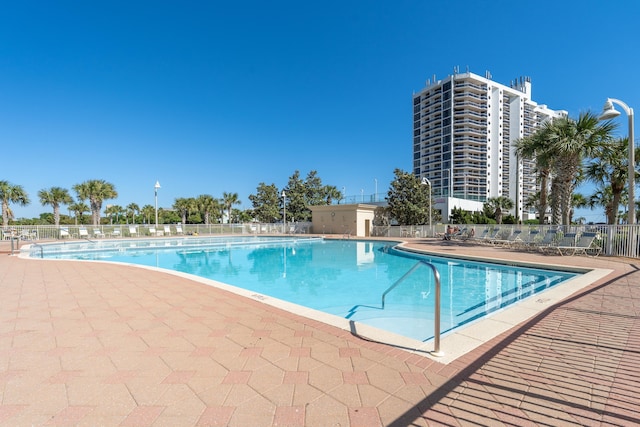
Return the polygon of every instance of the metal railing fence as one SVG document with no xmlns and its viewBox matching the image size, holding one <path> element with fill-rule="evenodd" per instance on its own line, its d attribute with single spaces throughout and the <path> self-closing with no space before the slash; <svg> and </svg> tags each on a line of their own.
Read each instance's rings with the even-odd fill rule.
<svg viewBox="0 0 640 427">
<path fill-rule="evenodd" d="M 154 237 L 163 236 L 194 235 L 275 234 L 302 234 L 309 233 L 311 223 L 299 223 L 277 224 L 252 223 L 236 224 L 159 224 L 159 226 L 143 224 L 121 224 L 93 226 L 89 225 L 10 225 L 9 227 L 0 229 L 0 240 L 14 240 L 28 241 L 85 238 L 91 239 L 106 238 L 117 238 Z"/>
<path fill-rule="evenodd" d="M 119 238 L 193 235 L 229 235 L 268 234 L 307 234 L 313 232 L 310 221 L 302 223 L 254 223 L 232 224 L 159 224 L 154 233 L 154 225 L 141 224 L 131 225 L 122 224 L 93 226 L 89 225 L 62 225 L 58 227 L 51 225 L 12 225 L 6 228 L 0 229 L 0 240 L 31 241 L 82 238 L 94 239 L 103 238 Z M 552 229 L 564 232 L 595 232 L 598 236 L 594 243 L 600 247 L 602 255 L 635 258 L 640 257 L 640 225 L 580 225 L 562 226 L 540 225 L 513 225 L 457 224 L 461 228 L 474 229 L 476 238 L 487 228 L 492 230 L 496 227 L 507 230 L 520 229 L 523 236 L 536 229 L 542 237 L 548 229 Z M 446 229 L 446 223 L 437 225 L 401 226 L 372 226 L 370 233 L 372 237 L 395 238 L 442 238 Z"/>
</svg>

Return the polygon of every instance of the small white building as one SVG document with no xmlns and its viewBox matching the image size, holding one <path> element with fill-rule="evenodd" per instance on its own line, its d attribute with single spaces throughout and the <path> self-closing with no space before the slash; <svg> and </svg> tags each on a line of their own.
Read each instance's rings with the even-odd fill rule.
<svg viewBox="0 0 640 427">
<path fill-rule="evenodd" d="M 376 208 L 379 206 L 367 204 L 346 204 L 342 205 L 332 205 L 310 206 L 312 213 L 312 220 L 311 233 L 318 234 L 347 234 L 351 236 L 362 237 L 370 237 Z"/>
</svg>

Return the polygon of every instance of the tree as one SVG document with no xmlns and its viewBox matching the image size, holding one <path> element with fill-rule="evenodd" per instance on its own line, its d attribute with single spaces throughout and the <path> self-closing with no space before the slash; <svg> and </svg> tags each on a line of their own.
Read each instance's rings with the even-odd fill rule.
<svg viewBox="0 0 640 427">
<path fill-rule="evenodd" d="M 144 220 L 146 224 L 151 224 L 151 220 L 152 216 L 154 219 L 155 215 L 155 208 L 153 205 L 147 204 L 148 205 L 144 205 L 141 209 L 140 212 L 143 217 L 143 222 Z"/>
<path fill-rule="evenodd" d="M 126 206 L 126 216 L 131 215 L 131 224 L 135 224 L 136 222 L 136 216 L 139 211 L 140 213 L 140 206 L 135 203 L 130 203 L 130 204 Z"/>
<path fill-rule="evenodd" d="M 612 121 L 600 122 L 594 114 L 588 112 L 580 114 L 578 120 L 573 120 L 569 118 L 563 118 L 555 119 L 551 125 L 550 137 L 554 154 L 552 165 L 555 176 L 552 183 L 553 201 L 559 204 L 562 225 L 570 225 L 571 197 L 580 173 L 583 159 L 592 155 L 599 146 L 611 140 L 611 134 L 616 125 Z"/>
<path fill-rule="evenodd" d="M 38 192 L 38 196 L 43 207 L 50 204 L 53 208 L 54 223 L 56 227 L 60 225 L 60 205 L 68 205 L 74 202 L 67 189 L 59 187 L 52 187 L 48 189 L 42 189 Z"/>
<path fill-rule="evenodd" d="M 252 203 L 255 219 L 260 222 L 267 223 L 276 221 L 279 217 L 278 206 L 279 193 L 277 187 L 273 184 L 268 185 L 262 182 L 257 186 L 257 194 L 253 194 L 249 195 L 249 199 Z"/>
<path fill-rule="evenodd" d="M 493 198 L 489 198 L 485 204 L 489 210 L 493 211 L 495 219 L 498 224 L 502 224 L 503 211 L 512 209 L 515 206 L 512 200 L 508 198 L 503 196 Z"/>
<path fill-rule="evenodd" d="M 450 221 L 454 224 L 468 224 L 473 222 L 472 216 L 469 212 L 465 211 L 461 208 L 453 207 L 451 214 Z"/>
<path fill-rule="evenodd" d="M 75 225 L 78 225 L 78 219 L 80 219 L 80 223 L 82 224 L 83 222 L 82 218 L 84 214 L 84 212 L 90 212 L 90 209 L 85 203 L 81 202 L 75 202 L 77 203 L 73 203 L 68 206 L 69 210 L 74 213 L 75 219 Z"/>
<path fill-rule="evenodd" d="M 422 185 L 417 176 L 399 169 L 394 169 L 395 178 L 390 187 L 387 198 L 390 215 L 401 225 L 415 225 L 428 223 L 429 219 L 429 209 L 433 209 L 433 205 L 432 200 L 429 200 L 429 190 L 426 185 Z M 432 220 L 439 220 L 439 214 L 432 215 Z"/>
<path fill-rule="evenodd" d="M 119 217 L 122 215 L 126 217 L 127 210 L 122 207 L 118 205 L 108 205 L 106 209 L 105 210 L 105 215 L 109 217 L 112 225 L 114 222 L 114 218 L 115 216 L 115 223 L 117 224 L 121 223 Z"/>
<path fill-rule="evenodd" d="M 609 184 L 610 190 L 610 196 L 604 206 L 608 224 L 615 224 L 618 209 L 622 201 L 626 188 L 628 176 L 628 159 L 626 153 L 626 147 L 628 147 L 628 138 L 620 138 L 601 145 L 595 149 L 592 161 L 589 162 L 585 169 L 585 175 L 587 179 L 595 183 L 598 189 Z M 636 149 L 636 153 L 640 153 L 640 151 Z"/>
<path fill-rule="evenodd" d="M 220 202 L 212 196 L 207 194 L 198 196 L 197 201 L 198 208 L 202 215 L 204 219 L 204 223 L 208 225 L 209 224 L 217 220 L 218 216 L 216 213 L 220 211 L 221 207 Z"/>
<path fill-rule="evenodd" d="M 331 205 L 334 199 L 335 200 L 339 200 L 343 197 L 340 191 L 336 186 L 328 185 L 324 187 L 323 191 L 325 195 L 326 199 L 326 205 Z"/>
<path fill-rule="evenodd" d="M 222 203 L 225 208 L 227 212 L 227 219 L 230 224 L 232 219 L 231 215 L 232 207 L 233 206 L 241 203 L 237 193 L 231 193 L 223 192 Z"/>
<path fill-rule="evenodd" d="M 300 173 L 296 170 L 293 175 L 289 177 L 288 184 L 283 190 L 286 196 L 279 199 L 280 218 L 283 218 L 284 214 L 285 204 L 286 202 L 286 210 L 287 220 L 296 219 L 300 221 L 307 221 L 312 215 L 307 203 L 308 193 L 308 189 L 306 184 L 300 177 Z"/>
<path fill-rule="evenodd" d="M 21 206 L 25 206 L 31 203 L 30 202 L 28 195 L 22 186 L 18 185 L 15 185 L 3 180 L 4 181 L 0 181 L 0 199 L 2 202 L 2 213 L 3 227 L 7 227 L 9 223 L 9 219 L 13 218 L 13 213 L 10 208 L 10 203 L 16 203 Z"/>
<path fill-rule="evenodd" d="M 553 154 L 551 139 L 550 135 L 553 129 L 551 121 L 547 121 L 535 132 L 530 136 L 516 140 L 514 144 L 515 146 L 517 155 L 525 159 L 534 159 L 536 165 L 537 177 L 540 187 L 539 195 L 537 198 L 537 209 L 541 224 L 546 215 L 548 200 L 548 195 L 549 181 L 551 174 L 551 169 Z"/>
<path fill-rule="evenodd" d="M 88 200 L 92 215 L 92 221 L 94 226 L 100 225 L 100 213 L 102 208 L 102 204 L 104 200 L 117 198 L 118 194 L 114 185 L 104 180 L 89 180 L 79 184 L 74 185 L 73 189 L 78 194 L 78 198 L 82 200 Z"/>
<path fill-rule="evenodd" d="M 588 206 L 589 202 L 587 198 L 583 195 L 579 193 L 573 193 L 572 196 L 570 215 L 569 219 L 571 224 L 573 221 L 573 215 L 575 211 L 576 208 L 584 208 Z"/>
<path fill-rule="evenodd" d="M 176 198 L 172 207 L 178 211 L 182 219 L 182 223 L 185 224 L 187 223 L 187 219 L 192 211 L 197 210 L 197 204 L 196 199 L 192 198 Z"/>
</svg>

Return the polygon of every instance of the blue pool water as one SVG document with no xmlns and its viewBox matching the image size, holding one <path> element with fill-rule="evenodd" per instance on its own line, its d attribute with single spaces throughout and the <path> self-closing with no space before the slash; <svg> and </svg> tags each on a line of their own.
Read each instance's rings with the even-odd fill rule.
<svg viewBox="0 0 640 427">
<path fill-rule="evenodd" d="M 317 238 L 233 238 L 185 238 L 99 241 L 32 246 L 31 256 L 49 258 L 116 261 L 163 268 L 197 275 L 359 322 L 421 341 L 433 338 L 435 280 L 430 267 L 419 268 L 385 297 L 384 309 L 381 304 L 382 294 L 422 258 L 436 265 L 441 277 L 441 331 L 445 332 L 473 321 L 576 276 L 573 272 L 535 269 L 414 254 L 396 250 L 390 242 L 346 240 L 325 240 Z"/>
</svg>

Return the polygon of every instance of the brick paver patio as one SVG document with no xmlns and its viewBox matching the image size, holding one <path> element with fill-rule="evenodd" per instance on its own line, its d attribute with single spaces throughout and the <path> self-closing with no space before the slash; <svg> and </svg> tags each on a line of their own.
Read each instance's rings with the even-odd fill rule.
<svg viewBox="0 0 640 427">
<path fill-rule="evenodd" d="M 412 240 L 410 246 L 423 250 L 612 269 L 611 274 L 446 365 L 429 357 L 357 337 L 346 331 L 186 278 L 132 266 L 82 262 L 29 260 L 7 255 L 0 256 L 0 426 L 58 425 L 63 426 L 428 426 L 507 425 L 511 426 L 640 425 L 640 274 L 636 260 L 577 257 L 555 257 L 452 242 Z"/>
</svg>

